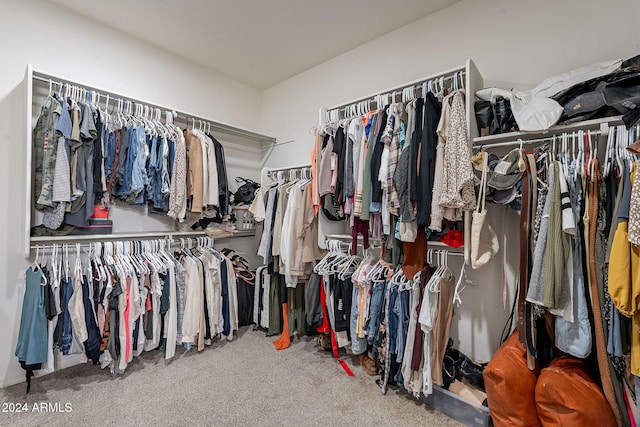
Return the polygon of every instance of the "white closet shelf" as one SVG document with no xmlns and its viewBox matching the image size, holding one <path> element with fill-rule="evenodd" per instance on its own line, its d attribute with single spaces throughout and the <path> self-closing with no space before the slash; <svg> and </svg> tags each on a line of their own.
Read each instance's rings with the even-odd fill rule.
<svg viewBox="0 0 640 427">
<path fill-rule="evenodd" d="M 454 253 L 460 252 L 461 254 L 464 250 L 464 246 L 456 248 L 451 247 L 444 243 L 439 241 L 428 241 L 428 247 L 435 248 L 448 251 Z M 325 236 L 326 239 L 345 240 L 351 240 L 353 237 L 349 234 L 329 234 Z M 370 237 L 369 238 L 370 241 L 380 241 L 380 238 Z M 362 240 L 362 236 L 360 234 L 357 236 L 359 240 Z"/>
<path fill-rule="evenodd" d="M 203 232 L 184 232 L 174 231 L 176 232 L 152 233 L 146 232 L 134 233 L 100 234 L 94 235 L 77 235 L 55 236 L 45 236 L 31 237 L 30 242 L 35 244 L 42 243 L 69 243 L 93 241 L 116 240 L 156 239 L 170 238 L 168 239 L 180 238 L 199 237 L 208 236 Z M 252 236 L 256 233 L 252 230 L 246 230 L 244 231 L 235 231 L 232 236 L 218 237 L 214 238 L 217 240 Z"/>
<path fill-rule="evenodd" d="M 583 121 L 563 125 L 554 126 L 544 131 L 524 132 L 512 132 L 501 134 L 473 138 L 473 147 L 480 147 L 481 145 L 516 141 L 519 139 L 525 140 L 538 137 L 549 136 L 556 134 L 581 130 L 595 130 L 608 131 L 608 127 L 615 126 L 623 124 L 621 115 Z"/>
</svg>

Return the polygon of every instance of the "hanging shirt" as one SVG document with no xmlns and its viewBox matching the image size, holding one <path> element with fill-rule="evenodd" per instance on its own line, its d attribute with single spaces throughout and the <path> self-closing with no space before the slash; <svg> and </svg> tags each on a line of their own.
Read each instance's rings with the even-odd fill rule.
<svg viewBox="0 0 640 427">
<path fill-rule="evenodd" d="M 201 143 L 197 136 L 191 130 L 187 129 L 184 133 L 186 149 L 187 165 L 186 188 L 187 186 L 187 197 L 191 197 L 191 211 L 199 213 L 203 211 L 204 172 L 203 165 L 203 153 Z"/>
<path fill-rule="evenodd" d="M 476 206 L 474 183 L 474 175 L 470 159 L 471 155 L 468 142 L 466 116 L 463 92 L 458 90 L 453 96 L 451 108 L 451 122 L 444 154 L 444 168 L 442 193 L 440 199 L 440 205 L 452 208 L 460 208 L 464 210 L 473 210 Z"/>
<path fill-rule="evenodd" d="M 167 215 L 173 219 L 177 219 L 181 221 L 185 218 L 186 214 L 187 182 L 187 156 L 184 136 L 182 132 L 175 132 L 176 139 L 175 142 L 175 149 L 169 199 L 169 209 Z"/>
</svg>

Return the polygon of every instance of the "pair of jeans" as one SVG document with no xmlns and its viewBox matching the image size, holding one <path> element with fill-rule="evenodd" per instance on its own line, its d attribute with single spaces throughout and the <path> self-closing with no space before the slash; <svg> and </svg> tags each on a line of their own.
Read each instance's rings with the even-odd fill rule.
<svg viewBox="0 0 640 427">
<path fill-rule="evenodd" d="M 123 128 L 123 136 L 121 140 L 120 160 L 122 160 L 121 170 L 119 163 L 116 178 L 120 184 L 119 187 L 115 194 L 122 199 L 126 199 L 131 192 L 132 185 L 131 180 L 134 161 L 137 154 L 137 148 L 135 143 L 137 130 L 136 128 Z"/>
<path fill-rule="evenodd" d="M 408 328 L 410 319 L 409 306 L 409 299 L 410 291 L 407 290 L 399 292 L 392 312 L 398 317 L 396 340 L 397 352 L 397 361 L 401 363 L 404 356 L 405 343 L 407 338 Z"/>
<path fill-rule="evenodd" d="M 105 130 L 104 141 L 104 157 L 105 179 L 107 183 L 109 183 L 114 169 L 117 165 L 114 165 L 115 155 L 115 133 L 110 130 Z"/>
<path fill-rule="evenodd" d="M 399 319 L 395 309 L 398 297 L 399 297 L 398 286 L 394 286 L 391 291 L 389 301 L 389 311 L 388 315 L 389 323 L 387 326 L 387 339 L 389 343 L 389 354 L 387 354 L 387 358 L 392 354 L 397 354 L 398 350 L 397 342 L 398 332 Z"/>
<path fill-rule="evenodd" d="M 127 160 L 129 148 L 129 135 L 130 129 L 126 127 L 122 127 L 119 131 L 120 135 L 120 142 L 118 148 L 118 140 L 116 135 L 116 160 L 114 160 L 113 173 L 115 175 L 114 184 L 112 191 L 113 195 L 120 197 L 122 188 L 124 186 L 125 172 L 125 164 Z"/>
<path fill-rule="evenodd" d="M 147 200 L 152 202 L 154 209 L 166 211 L 168 208 L 168 197 L 170 189 L 166 167 L 166 156 L 164 156 L 165 149 L 168 149 L 165 138 L 161 136 L 153 136 L 149 138 L 149 148 L 150 153 L 147 171 Z"/>
<path fill-rule="evenodd" d="M 352 287 L 352 300 L 350 320 L 350 331 L 352 346 L 352 350 L 353 354 L 358 355 L 366 352 L 367 348 L 367 340 L 366 335 L 362 337 L 358 337 L 358 318 L 360 314 L 361 307 L 359 307 L 360 297 L 359 298 L 360 286 L 355 282 Z M 366 288 L 361 291 L 366 293 Z"/>
<path fill-rule="evenodd" d="M 145 134 L 145 130 L 143 126 L 138 126 L 136 129 L 135 136 L 133 140 L 133 145 L 135 148 L 135 156 L 133 159 L 131 173 L 131 186 L 130 193 L 136 197 L 143 191 L 148 181 L 146 170 L 146 166 L 148 155 L 147 137 Z"/>
<path fill-rule="evenodd" d="M 68 308 L 69 302 L 73 293 L 72 278 L 65 278 L 60 281 L 61 301 L 61 313 L 58 322 L 60 329 L 60 337 L 59 346 L 63 355 L 68 355 L 71 348 L 73 337 L 71 317 Z"/>
<path fill-rule="evenodd" d="M 373 282 L 372 287 L 372 293 L 370 302 L 369 317 L 367 324 L 366 331 L 368 344 L 371 345 L 374 343 L 374 339 L 378 331 L 381 320 L 380 316 L 382 312 L 384 303 L 385 293 L 387 282 L 383 281 Z"/>
</svg>

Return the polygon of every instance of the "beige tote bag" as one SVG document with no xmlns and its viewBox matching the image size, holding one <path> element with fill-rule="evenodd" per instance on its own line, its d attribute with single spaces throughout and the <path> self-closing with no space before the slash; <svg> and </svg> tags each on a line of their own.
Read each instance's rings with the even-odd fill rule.
<svg viewBox="0 0 640 427">
<path fill-rule="evenodd" d="M 474 270 L 485 265 L 495 256 L 499 249 L 499 244 L 497 236 L 494 230 L 486 217 L 487 213 L 485 205 L 485 201 L 487 182 L 488 157 L 486 153 L 483 153 L 483 164 L 482 175 L 479 192 L 477 208 L 473 213 L 471 228 L 471 241 L 470 260 L 471 266 Z"/>
</svg>

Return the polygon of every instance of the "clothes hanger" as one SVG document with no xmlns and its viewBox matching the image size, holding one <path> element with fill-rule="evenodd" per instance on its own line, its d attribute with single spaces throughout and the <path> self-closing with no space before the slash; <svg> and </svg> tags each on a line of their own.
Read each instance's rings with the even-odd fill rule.
<svg viewBox="0 0 640 427">
<path fill-rule="evenodd" d="M 355 265 L 360 263 L 362 260 L 362 258 L 356 255 L 357 256 L 350 255 L 347 259 L 347 261 L 337 273 L 340 280 L 345 280 L 353 274 L 353 271 L 350 271 L 350 268 Z"/>
<path fill-rule="evenodd" d="M 584 169 L 583 163 L 584 165 L 584 148 L 583 131 L 581 130 L 576 132 L 576 142 L 578 150 L 577 156 L 576 171 L 575 170 L 576 176 L 576 180 L 583 175 Z"/>
<path fill-rule="evenodd" d="M 332 261 L 325 265 L 325 270 L 328 274 L 332 274 L 337 273 L 343 264 L 350 256 L 348 252 L 343 252 L 341 249 L 336 255 Z"/>
<path fill-rule="evenodd" d="M 69 279 L 70 277 L 69 256 L 68 251 L 69 245 L 65 243 L 64 248 L 65 253 L 64 256 L 65 276 L 66 279 Z"/>
<path fill-rule="evenodd" d="M 342 250 L 341 246 L 342 242 L 335 240 L 330 240 L 328 244 L 331 248 L 329 253 L 325 256 L 319 265 L 319 273 L 326 274 L 330 274 L 331 269 L 334 262 L 340 262 L 341 257 L 346 255 Z"/>
<path fill-rule="evenodd" d="M 422 279 L 421 274 L 421 270 L 418 270 L 414 275 L 413 279 L 412 277 L 411 285 L 409 289 L 410 290 L 418 290 L 420 286 L 420 283 Z"/>
<path fill-rule="evenodd" d="M 443 276 L 446 280 L 450 280 L 453 275 L 453 274 L 448 264 L 449 256 L 449 251 L 444 249 L 443 253 L 444 269 Z"/>
<path fill-rule="evenodd" d="M 59 286 L 60 276 L 61 271 L 60 270 L 60 265 L 58 257 L 58 244 L 53 244 L 51 248 L 51 255 L 50 259 L 51 263 L 51 269 L 52 287 L 56 290 L 57 286 Z"/>
<path fill-rule="evenodd" d="M 398 266 L 395 270 L 393 274 L 388 282 L 389 286 L 396 286 L 399 284 L 398 281 L 399 275 L 402 274 L 402 271 L 400 266 Z"/>
<path fill-rule="evenodd" d="M 41 268 L 39 263 L 38 261 L 40 254 L 40 246 L 38 245 L 36 245 L 36 254 L 34 260 L 30 266 L 33 272 L 37 272 Z"/>
<path fill-rule="evenodd" d="M 107 277 L 107 273 L 102 262 L 101 261 L 99 256 L 102 252 L 103 248 L 103 244 L 100 242 L 95 242 L 94 254 L 94 258 L 95 264 L 97 268 L 98 273 L 98 277 L 100 281 L 106 280 Z"/>
<path fill-rule="evenodd" d="M 591 174 L 592 182 L 595 181 L 598 164 L 597 165 L 598 145 L 597 140 L 593 142 L 593 136 L 590 131 L 587 131 L 590 146 L 591 160 L 590 159 L 591 167 Z M 597 138 L 597 135 L 594 137 Z"/>
<path fill-rule="evenodd" d="M 453 303 L 459 308 L 462 304 L 461 295 L 466 287 L 466 283 L 463 285 L 463 277 L 467 277 L 466 270 L 466 263 L 462 261 L 462 266 L 459 275 L 458 279 L 455 286 L 454 291 Z"/>
<path fill-rule="evenodd" d="M 443 252 L 439 250 L 434 252 L 434 261 L 437 268 L 433 273 L 431 278 L 425 286 L 429 291 L 435 293 L 439 292 L 439 282 L 443 272 L 443 263 L 441 259 L 441 252 Z"/>
<path fill-rule="evenodd" d="M 568 155 L 569 157 L 568 146 L 567 135 L 568 134 L 564 133 L 561 135 L 562 151 L 562 155 L 561 157 L 563 169 L 565 177 L 569 177 L 569 168 Z"/>
</svg>

